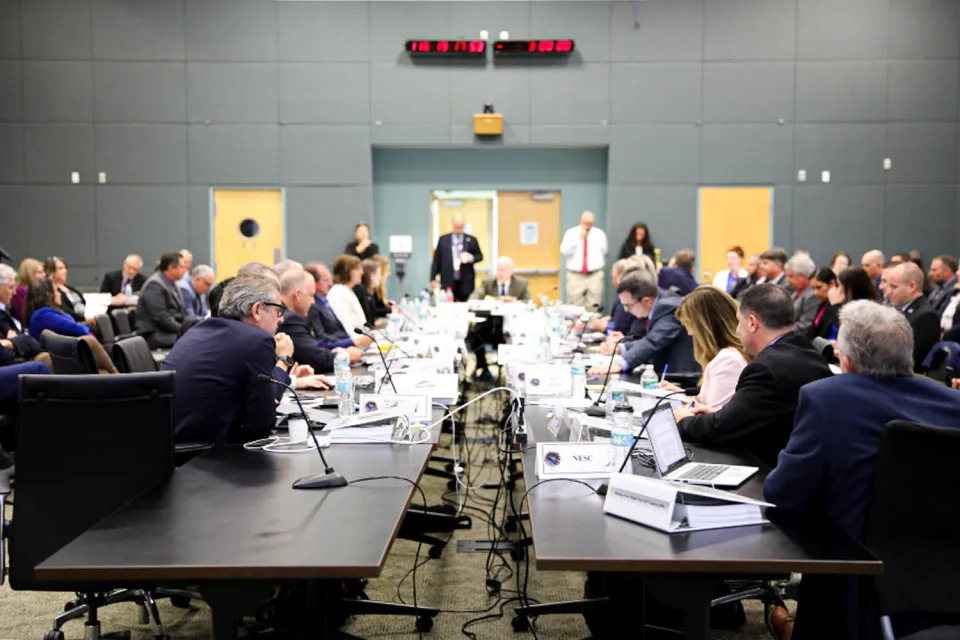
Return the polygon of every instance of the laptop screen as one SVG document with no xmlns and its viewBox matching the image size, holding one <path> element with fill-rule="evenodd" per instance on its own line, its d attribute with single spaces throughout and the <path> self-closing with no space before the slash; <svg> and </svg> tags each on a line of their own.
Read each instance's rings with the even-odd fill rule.
<svg viewBox="0 0 960 640">
<path fill-rule="evenodd" d="M 673 410 L 669 403 L 663 403 L 656 411 L 653 416 L 649 418 L 646 433 L 650 443 L 659 475 L 665 475 L 675 467 L 687 461 L 686 455 L 676 422 L 673 415 Z M 643 413 L 643 419 L 647 419 L 652 409 Z"/>
</svg>

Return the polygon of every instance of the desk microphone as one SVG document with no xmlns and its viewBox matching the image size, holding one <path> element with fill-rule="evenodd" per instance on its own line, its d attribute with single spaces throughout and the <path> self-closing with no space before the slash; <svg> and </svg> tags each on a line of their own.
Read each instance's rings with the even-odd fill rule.
<svg viewBox="0 0 960 640">
<path fill-rule="evenodd" d="M 583 327 L 579 334 L 577 342 L 572 352 L 571 359 L 571 363 L 581 347 L 583 337 L 588 328 L 588 322 L 592 319 L 593 313 L 591 312 L 586 312 L 580 315 L 574 323 L 574 329 L 579 321 L 583 323 Z"/>
<path fill-rule="evenodd" d="M 258 378 L 283 387 L 292 392 L 308 430 L 312 438 L 325 469 L 325 473 L 303 477 L 296 480 L 291 487 L 295 489 L 322 489 L 346 486 L 348 482 L 343 476 L 336 472 L 332 466 L 328 465 L 312 426 L 295 389 L 290 385 L 275 379 L 266 374 L 260 374 Z"/>
<path fill-rule="evenodd" d="M 600 393 L 592 406 L 586 408 L 585 412 L 588 416 L 595 417 L 605 417 L 606 413 L 605 409 L 599 406 L 601 400 L 610 376 L 610 370 L 614 358 L 617 354 L 617 349 L 622 342 L 629 339 L 638 339 L 639 336 L 633 335 L 623 335 L 614 345 L 613 350 L 608 363 L 608 367 L 602 388 Z"/>
<path fill-rule="evenodd" d="M 389 371 L 389 366 L 377 340 L 373 334 L 372 330 L 368 332 L 359 327 L 355 327 L 354 332 L 359 335 L 363 335 L 372 339 L 375 345 L 377 351 L 380 356 L 385 369 L 385 378 L 388 379 L 395 394 L 398 393 Z"/>
<path fill-rule="evenodd" d="M 659 406 L 666 400 L 673 396 L 681 394 L 688 396 L 694 396 L 698 395 L 700 391 L 700 387 L 694 387 L 679 391 L 671 392 L 660 397 L 654 405 L 652 409 L 647 412 L 647 416 L 642 425 L 617 473 L 622 473 L 630 460 L 633 453 L 638 443 L 646 430 L 648 424 Z M 597 488 L 597 494 L 605 496 L 608 489 L 608 483 L 604 482 Z"/>
<path fill-rule="evenodd" d="M 419 331 L 423 331 L 422 326 L 417 322 L 412 319 L 399 305 L 396 309 L 400 314 L 402 316 L 409 322 Z"/>
</svg>

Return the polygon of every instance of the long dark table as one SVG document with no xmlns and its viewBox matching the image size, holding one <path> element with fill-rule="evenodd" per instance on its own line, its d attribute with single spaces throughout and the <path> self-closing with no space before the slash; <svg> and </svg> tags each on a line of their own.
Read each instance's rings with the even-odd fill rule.
<svg viewBox="0 0 960 640">
<path fill-rule="evenodd" d="M 666 605 L 685 611 L 685 638 L 709 639 L 709 611 L 712 595 L 724 577 L 751 575 L 774 575 L 795 572 L 815 574 L 878 575 L 882 572 L 882 562 L 835 527 L 790 519 L 768 509 L 770 524 L 694 532 L 669 534 L 602 513 L 603 498 L 583 485 L 571 482 L 549 482 L 532 489 L 527 498 L 535 561 L 538 570 L 567 570 L 642 574 L 645 588 Z M 762 499 L 762 486 L 766 473 L 763 465 L 744 452 L 727 451 L 689 444 L 696 461 L 759 466 L 761 471 L 735 490 L 742 495 Z M 525 413 L 530 439 L 524 458 L 524 480 L 528 488 L 537 483 L 535 440 L 553 440 L 546 428 L 547 407 L 530 406 Z M 653 476 L 655 472 L 634 462 L 634 473 Z M 624 606 L 638 610 L 636 602 Z M 600 480 L 587 482 L 598 487 Z"/>
</svg>

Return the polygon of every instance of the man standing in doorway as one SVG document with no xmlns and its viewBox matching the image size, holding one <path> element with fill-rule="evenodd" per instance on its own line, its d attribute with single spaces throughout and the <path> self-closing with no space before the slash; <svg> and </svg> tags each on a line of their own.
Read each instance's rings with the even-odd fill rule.
<svg viewBox="0 0 960 640">
<path fill-rule="evenodd" d="M 595 227 L 595 217 L 593 212 L 585 211 L 581 214 L 579 226 L 567 230 L 562 240 L 560 250 L 566 261 L 566 295 L 568 304 L 584 306 L 587 310 L 594 311 L 598 309 L 601 303 L 604 283 L 603 272 L 605 257 L 608 251 L 608 245 L 606 235 L 602 230 Z"/>
<path fill-rule="evenodd" d="M 464 232 L 465 220 L 461 215 L 456 215 L 452 222 L 453 232 L 440 236 L 434 255 L 430 276 L 433 281 L 440 275 L 440 285 L 444 290 L 451 289 L 456 301 L 466 301 L 475 288 L 475 279 L 474 264 L 483 261 L 483 256 L 477 238 Z"/>
</svg>

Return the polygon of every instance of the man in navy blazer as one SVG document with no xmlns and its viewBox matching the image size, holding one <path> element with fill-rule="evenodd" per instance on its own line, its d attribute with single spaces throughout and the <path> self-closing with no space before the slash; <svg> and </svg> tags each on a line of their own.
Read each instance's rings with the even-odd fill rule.
<svg viewBox="0 0 960 640">
<path fill-rule="evenodd" d="M 674 266 L 670 266 L 660 269 L 658 276 L 660 288 L 674 293 L 681 296 L 685 296 L 699 286 L 693 275 L 693 271 L 695 267 L 695 256 L 693 252 L 685 249 L 677 252 L 672 261 Z"/>
<path fill-rule="evenodd" d="M 355 335 L 349 336 L 327 301 L 326 296 L 333 284 L 333 280 L 328 268 L 320 263 L 311 263 L 306 265 L 304 269 L 314 278 L 315 288 L 314 303 L 309 310 L 307 320 L 314 334 L 319 345 L 327 349 L 358 347 L 364 348 L 372 344 L 372 339 L 367 336 Z"/>
<path fill-rule="evenodd" d="M 475 288 L 475 276 L 474 265 L 482 261 L 483 257 L 478 241 L 475 237 L 464 232 L 465 219 L 457 214 L 452 221 L 453 232 L 440 236 L 433 258 L 430 276 L 432 281 L 440 275 L 440 286 L 445 290 L 450 288 L 456 301 L 466 301 Z"/>
<path fill-rule="evenodd" d="M 900 419 L 947 427 L 960 427 L 960 391 L 938 385 L 929 380 L 913 377 L 913 332 L 907 319 L 895 309 L 862 299 L 847 303 L 841 311 L 838 345 L 842 375 L 815 381 L 801 388 L 795 423 L 788 442 L 764 484 L 764 496 L 780 510 L 796 513 L 807 519 L 828 519 L 857 541 L 862 540 L 883 427 L 888 421 Z M 840 638 L 879 637 L 875 615 L 859 607 L 858 581 L 851 578 L 805 575 L 801 587 L 796 631 L 809 638 Z"/>
</svg>

